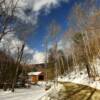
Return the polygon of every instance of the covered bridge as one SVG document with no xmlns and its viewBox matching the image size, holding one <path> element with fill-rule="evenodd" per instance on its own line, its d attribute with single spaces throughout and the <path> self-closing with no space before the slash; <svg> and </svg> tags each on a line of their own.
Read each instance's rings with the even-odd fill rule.
<svg viewBox="0 0 100 100">
<path fill-rule="evenodd" d="M 29 79 L 29 81 L 33 84 L 37 84 L 38 81 L 44 81 L 45 79 L 45 74 L 42 72 L 30 72 L 28 73 Z"/>
</svg>

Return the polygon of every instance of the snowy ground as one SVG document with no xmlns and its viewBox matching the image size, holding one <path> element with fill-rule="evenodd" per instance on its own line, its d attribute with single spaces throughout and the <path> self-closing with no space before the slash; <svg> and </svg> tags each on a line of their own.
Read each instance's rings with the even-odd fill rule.
<svg viewBox="0 0 100 100">
<path fill-rule="evenodd" d="M 44 85 L 40 83 L 40 86 L 32 86 L 32 88 L 28 89 L 16 89 L 16 92 L 14 93 L 12 93 L 8 91 L 9 92 L 0 91 L 0 100 L 46 100 L 50 100 L 49 96 L 48 96 L 50 93 L 57 97 L 59 91 L 62 89 L 64 90 L 64 87 L 60 84 L 59 83 L 55 85 L 51 85 L 53 86 L 49 89 L 51 90 L 45 91 Z M 87 73 L 87 72 L 85 69 L 81 71 L 77 70 L 72 72 L 68 74 L 66 72 L 66 76 L 59 77 L 58 80 L 58 81 L 63 82 L 70 82 L 77 83 L 85 85 L 98 89 L 100 89 L 100 77 L 96 77 L 98 78 L 94 81 L 93 79 L 89 79 Z M 100 61 L 98 61 L 95 63 L 96 69 L 100 75 L 100 66 L 99 68 L 100 64 Z M 42 99 L 41 98 L 42 96 Z"/>
<path fill-rule="evenodd" d="M 92 78 L 90 79 L 89 80 L 88 75 L 86 69 L 85 69 L 81 71 L 78 70 L 78 68 L 77 69 L 77 70 L 70 73 L 69 74 L 65 74 L 67 75 L 62 77 L 63 78 L 59 77 L 58 79 L 59 81 L 66 82 L 71 82 L 85 85 L 98 89 L 100 89 L 100 77 L 96 77 L 95 80 L 95 82 Z M 94 66 L 99 75 L 100 75 L 100 60 L 98 59 L 96 59 L 93 63 L 92 65 L 91 63 L 91 68 L 93 64 L 93 66 Z M 77 67 L 79 67 L 77 66 L 75 66 Z"/>
<path fill-rule="evenodd" d="M 51 100 L 51 97 L 55 97 L 58 98 L 58 95 L 59 91 L 63 89 L 64 91 L 65 87 L 61 84 L 56 84 L 52 85 L 52 86 L 47 92 L 40 100 Z M 54 99 L 57 100 L 59 99 Z M 53 98 L 52 100 L 54 100 Z"/>
<path fill-rule="evenodd" d="M 60 84 L 59 82 L 65 82 L 69 82 L 81 84 L 85 85 L 98 89 L 100 89 L 100 80 L 98 80 L 94 81 L 93 79 L 89 79 L 88 76 L 87 71 L 85 70 L 80 71 L 76 70 L 78 71 L 74 71 L 69 74 L 68 74 L 65 76 L 59 77 L 58 80 L 59 81 L 58 83 L 59 84 L 55 86 L 53 85 L 52 87 L 47 93 L 41 100 L 50 100 L 50 98 L 54 97 L 52 98 L 57 98 L 55 99 L 51 99 L 53 100 L 57 100 L 58 97 L 59 99 L 59 95 L 58 95 L 61 90 L 64 90 L 65 87 L 64 86 Z"/>
<path fill-rule="evenodd" d="M 77 70 L 72 72 L 68 74 L 66 72 L 66 75 L 58 78 L 58 81 L 61 82 L 69 82 L 76 83 L 89 86 L 97 89 L 100 89 L 100 77 L 96 77 L 94 82 L 93 78 L 89 79 L 91 78 L 88 78 L 88 75 L 86 69 L 85 69 L 81 71 L 80 72 L 77 68 Z M 42 99 L 43 100 L 50 100 L 50 98 L 49 94 L 53 93 L 52 94 L 54 95 L 51 95 L 57 97 L 57 95 L 61 89 L 64 89 L 64 87 L 60 85 L 59 84 L 58 82 L 58 87 L 56 86 L 57 89 L 54 88 L 56 87 L 52 87 L 48 93 L 47 92 L 47 96 L 46 94 Z M 100 76 L 100 60 L 97 59 L 94 63 L 95 68 L 96 70 L 99 74 Z"/>
<path fill-rule="evenodd" d="M 26 88 L 22 89 L 15 89 L 17 90 L 13 93 L 9 91 L 4 92 L 3 90 L 0 90 L 0 100 L 39 100 L 42 96 L 46 94 L 46 92 L 44 88 L 44 84 L 40 84 L 38 87 L 38 85 L 34 85 L 29 89 L 24 89 Z"/>
<path fill-rule="evenodd" d="M 62 78 L 60 77 L 57 79 L 61 82 L 71 82 L 85 85 L 98 89 L 100 89 L 100 77 L 96 77 L 96 78 L 95 82 L 92 77 L 91 80 L 89 77 L 88 79 L 88 75 L 86 70 L 81 70 L 83 71 L 75 71 L 77 72 L 74 71 L 67 75 L 62 77 Z"/>
</svg>

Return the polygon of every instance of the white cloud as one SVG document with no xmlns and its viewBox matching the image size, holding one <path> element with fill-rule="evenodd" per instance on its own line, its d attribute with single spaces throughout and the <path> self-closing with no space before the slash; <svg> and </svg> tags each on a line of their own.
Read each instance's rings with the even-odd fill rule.
<svg viewBox="0 0 100 100">
<path fill-rule="evenodd" d="M 71 47 L 70 41 L 67 41 L 67 44 L 66 41 L 60 40 L 58 43 L 58 49 L 59 49 L 63 50 L 71 48 L 70 45 Z"/>
<path fill-rule="evenodd" d="M 58 50 L 62 50 L 63 51 L 65 55 L 70 54 L 72 51 L 71 45 L 71 41 L 67 39 L 68 40 L 64 40 L 63 38 L 57 42 L 57 48 Z M 48 49 L 52 48 L 54 44 L 49 44 L 48 47 Z"/>
<path fill-rule="evenodd" d="M 16 16 L 27 23 L 29 22 L 29 23 L 31 22 L 32 24 L 36 24 L 38 19 L 38 15 L 39 15 L 41 9 L 43 9 L 48 12 L 50 9 L 50 8 L 58 6 L 61 3 L 59 2 L 65 1 L 63 2 L 68 2 L 68 0 L 19 0 L 18 5 L 19 8 L 22 8 L 20 9 L 17 9 Z M 12 33 L 7 35 L 6 35 L 0 44 L 0 49 L 4 50 L 3 49 L 5 48 L 6 50 L 6 47 L 9 48 L 10 51 L 9 51 L 11 54 L 12 55 L 15 57 L 16 57 L 17 49 L 16 47 L 19 46 L 21 46 L 22 42 L 23 41 L 21 41 Z M 43 63 L 45 58 L 44 53 L 42 52 L 36 51 L 32 49 L 27 45 L 26 46 L 24 50 L 24 56 L 26 59 L 28 63 Z M 25 12 L 27 9 L 30 10 L 30 14 L 27 15 Z M 6 0 L 8 3 L 9 4 L 8 0 Z"/>
<path fill-rule="evenodd" d="M 34 55 L 33 56 L 33 62 L 36 64 L 40 63 L 44 63 L 45 59 L 45 54 L 43 52 L 35 51 Z"/>
<path fill-rule="evenodd" d="M 61 2 L 68 2 L 68 0 L 20 0 L 18 4 L 20 4 L 18 5 L 24 9 L 27 8 L 32 8 L 32 10 L 37 12 L 43 8 L 49 8 L 57 5 Z"/>
<path fill-rule="evenodd" d="M 61 2 L 68 2 L 68 0 L 13 0 L 13 3 L 16 4 L 17 1 L 17 7 L 15 15 L 16 16 L 27 23 L 30 22 L 28 23 L 36 24 L 38 19 L 38 16 L 40 12 L 40 10 L 44 8 L 44 12 L 48 13 L 49 11 L 50 13 L 50 8 L 57 7 L 59 5 L 60 5 Z M 5 1 L 8 7 L 11 8 L 8 6 L 12 6 L 11 2 L 12 0 L 7 0 Z M 9 14 L 11 14 L 11 9 L 9 9 Z M 28 14 L 26 14 L 27 11 Z"/>
<path fill-rule="evenodd" d="M 6 52 L 7 53 L 9 53 L 15 60 L 17 58 L 18 48 L 19 47 L 21 46 L 23 41 L 19 40 L 12 32 L 11 34 L 7 34 L 2 40 L 0 43 L 0 50 L 2 50 Z M 23 62 L 34 64 L 43 63 L 45 58 L 45 56 L 43 52 L 40 52 L 36 50 L 32 49 L 27 45 L 26 45 L 24 49 L 23 60 Z"/>
<path fill-rule="evenodd" d="M 57 5 L 59 3 L 57 1 L 59 0 L 35 0 L 35 4 L 33 5 L 34 11 L 38 11 L 42 9 L 43 7 L 48 8 L 50 8 L 51 5 Z"/>
<path fill-rule="evenodd" d="M 36 24 L 38 19 L 38 16 L 40 12 L 40 10 L 44 8 L 44 10 L 46 13 L 50 11 L 50 8 L 55 7 L 61 4 L 59 3 L 62 2 L 68 2 L 68 0 L 19 0 L 18 2 L 18 6 L 17 4 L 18 8 L 17 11 L 15 15 L 19 18 L 21 18 L 23 21 L 30 22 L 33 24 Z M 30 9 L 30 14 L 28 15 L 24 12 L 28 9 L 29 11 Z M 8 3 L 9 4 L 10 0 L 9 1 L 7 0 L 6 0 Z M 15 2 L 18 0 L 14 0 Z"/>
<path fill-rule="evenodd" d="M 59 3 L 63 1 L 64 2 L 68 2 L 68 0 L 35 0 L 34 6 L 33 7 L 35 11 L 38 11 L 42 9 L 43 8 L 48 9 L 52 7 L 54 7 L 58 5 L 59 5 Z M 45 9 L 45 11 L 46 11 L 46 10 Z"/>
</svg>

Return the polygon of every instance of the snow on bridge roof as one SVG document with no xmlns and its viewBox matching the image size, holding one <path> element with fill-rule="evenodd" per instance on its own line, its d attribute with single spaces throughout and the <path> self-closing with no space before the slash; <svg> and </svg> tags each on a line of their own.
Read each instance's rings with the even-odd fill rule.
<svg viewBox="0 0 100 100">
<path fill-rule="evenodd" d="M 29 72 L 28 75 L 39 75 L 43 72 Z"/>
</svg>

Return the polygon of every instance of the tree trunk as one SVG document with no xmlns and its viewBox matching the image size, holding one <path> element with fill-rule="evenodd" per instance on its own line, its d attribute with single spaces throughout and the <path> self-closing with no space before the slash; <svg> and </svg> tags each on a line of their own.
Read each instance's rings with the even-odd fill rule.
<svg viewBox="0 0 100 100">
<path fill-rule="evenodd" d="M 91 76 L 90 70 L 89 66 L 91 65 L 87 64 L 86 63 L 86 68 L 88 75 L 89 79 Z"/>
<path fill-rule="evenodd" d="M 15 90 L 14 88 L 16 83 L 17 76 L 19 69 L 19 65 L 22 59 L 24 47 L 25 47 L 25 42 L 22 46 L 20 53 L 21 54 L 17 54 L 19 55 L 17 59 L 16 66 L 16 70 L 14 78 L 12 85 L 12 92 L 16 91 Z"/>
</svg>

